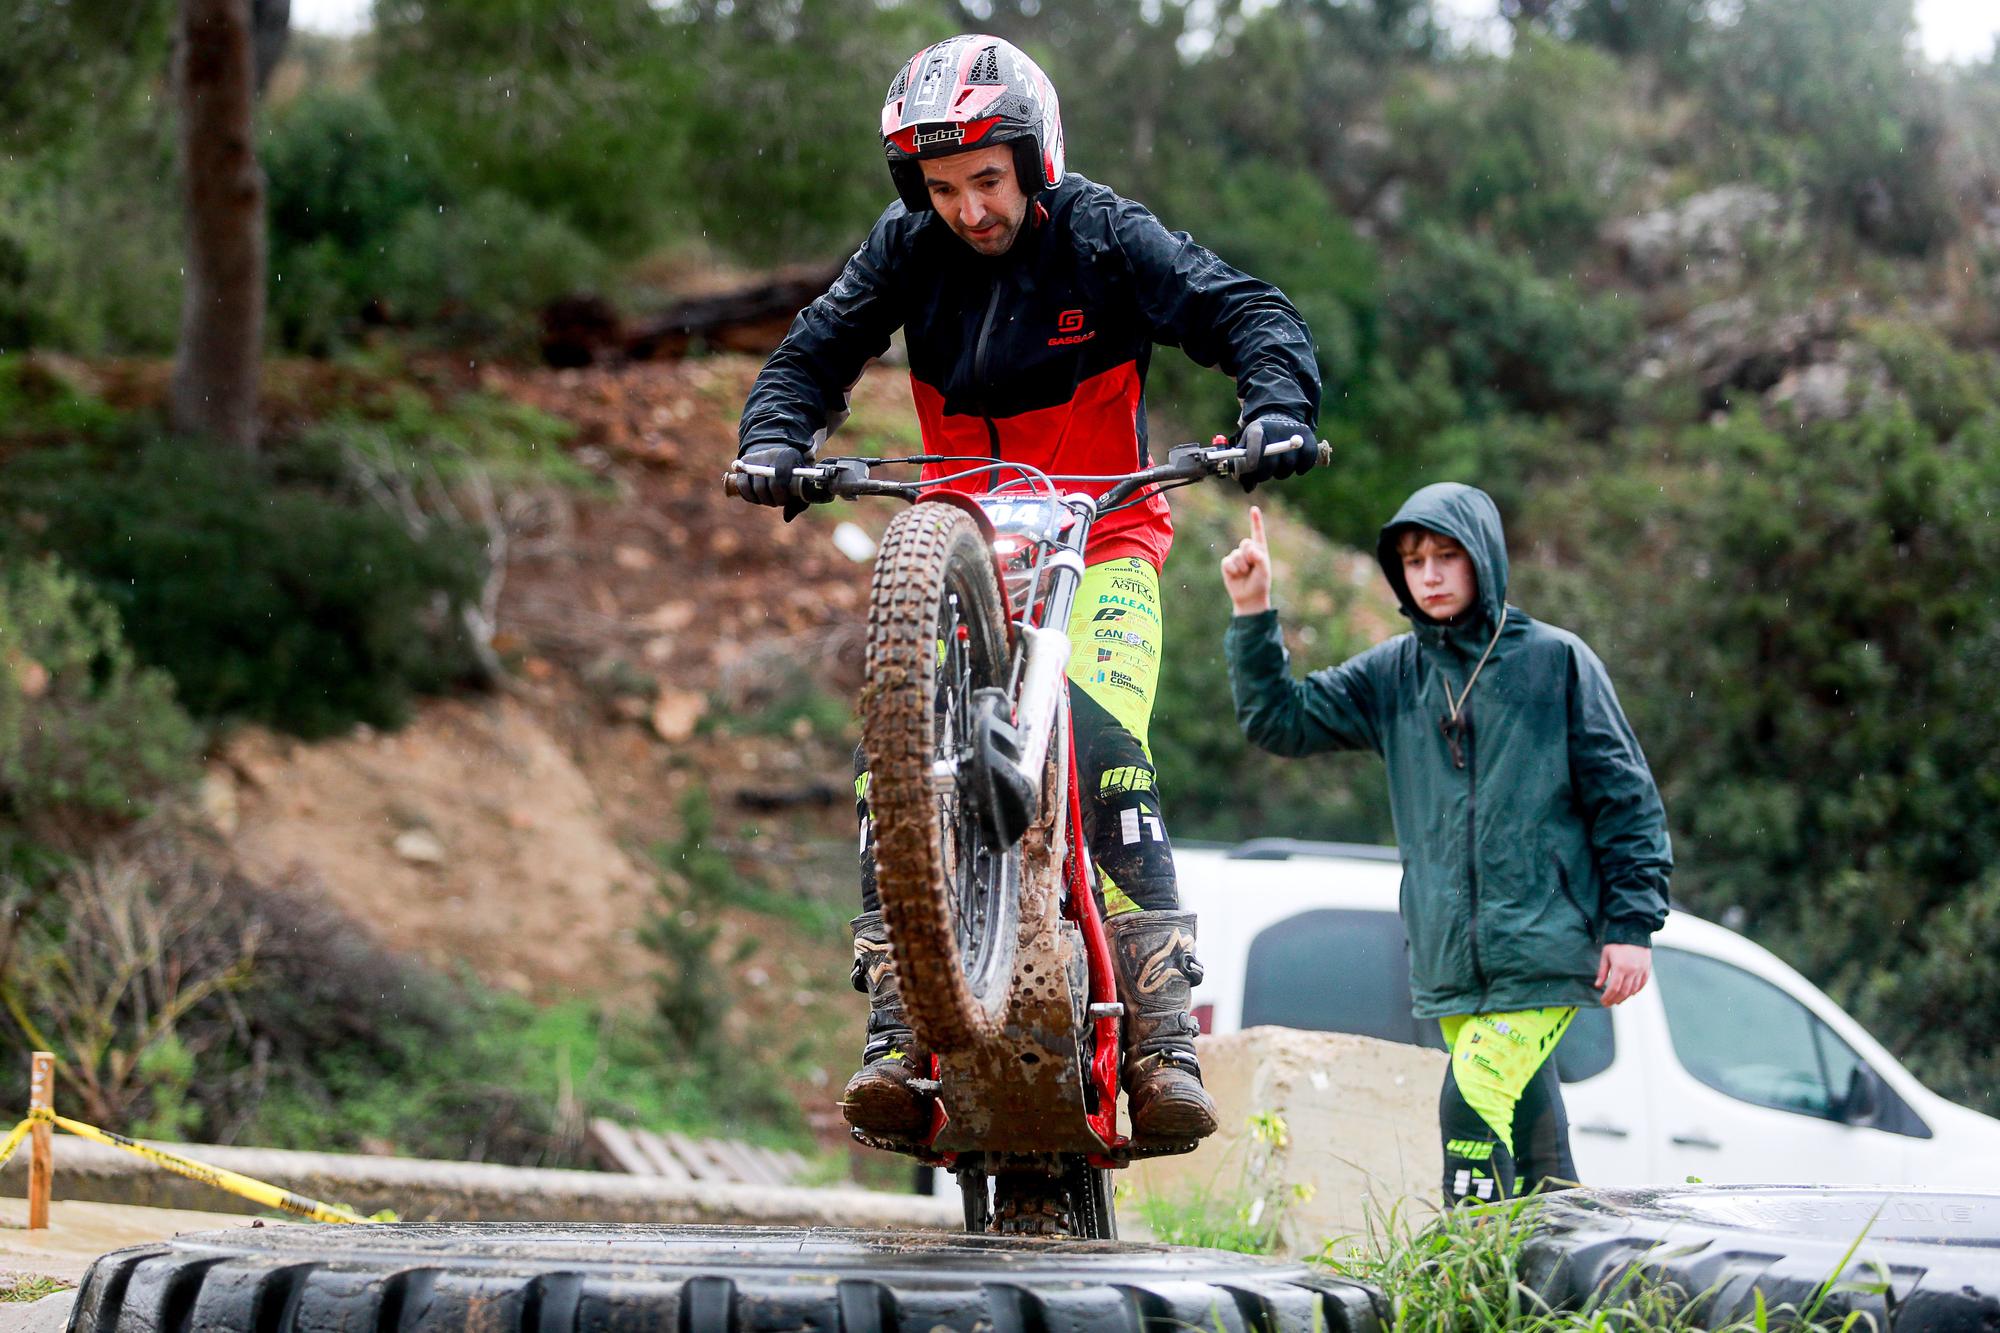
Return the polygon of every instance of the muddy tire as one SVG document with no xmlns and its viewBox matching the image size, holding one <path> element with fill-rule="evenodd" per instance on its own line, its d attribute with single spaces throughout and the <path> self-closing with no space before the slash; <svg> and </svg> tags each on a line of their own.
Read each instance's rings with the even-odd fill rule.
<svg viewBox="0 0 2000 1333">
<path fill-rule="evenodd" d="M 925 503 L 900 513 L 885 532 L 873 577 L 861 722 L 869 773 L 868 803 L 874 821 L 877 884 L 905 1007 L 920 1043 L 937 1052 L 958 1051 L 1001 1030 L 1011 983 L 1018 912 L 1019 848 L 994 854 L 980 844 L 954 786 L 939 782 L 935 766 L 952 764 L 969 736 L 971 690 L 1007 684 L 1008 644 L 992 557 L 972 516 L 942 503 Z"/>
<path fill-rule="evenodd" d="M 342 1228 L 287 1225 L 196 1234 L 107 1254 L 91 1267 L 74 1310 L 74 1333 L 178 1333 L 190 1329 L 277 1333 L 336 1328 L 356 1333 L 537 1330 L 547 1333 L 666 1329 L 684 1333 L 734 1333 L 785 1329 L 843 1333 L 928 1333 L 936 1329 L 1156 1333 L 1197 1328 L 1211 1333 L 1378 1333 L 1381 1325 L 1372 1291 L 1297 1264 L 1203 1250 L 1103 1242 L 1039 1242 L 902 1233 L 786 1229 L 560 1225 L 458 1224 Z"/>
<path fill-rule="evenodd" d="M 1698 1327 L 1752 1316 L 1759 1292 L 1767 1309 L 1788 1304 L 1801 1311 L 1827 1290 L 1815 1318 L 1830 1328 L 1851 1312 L 1867 1312 L 1874 1328 L 1902 1333 L 1949 1333 L 2000 1328 L 2000 1194 L 1803 1186 L 1688 1186 L 1645 1190 L 1576 1190 L 1550 1195 L 1541 1206 L 1544 1226 L 1523 1248 L 1523 1272 L 1529 1284 L 1555 1305 L 1579 1309 L 1597 1294 L 1614 1290 L 1636 1269 L 1674 1287 L 1698 1308 Z M 1877 1291 L 1885 1271 L 1888 1290 Z"/>
</svg>

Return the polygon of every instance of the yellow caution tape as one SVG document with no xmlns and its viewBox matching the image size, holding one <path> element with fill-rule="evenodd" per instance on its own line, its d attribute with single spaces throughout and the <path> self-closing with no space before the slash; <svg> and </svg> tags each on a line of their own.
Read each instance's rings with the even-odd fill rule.
<svg viewBox="0 0 2000 1333">
<path fill-rule="evenodd" d="M 230 1170 L 205 1165 L 139 1141 L 37 1108 L 0 1143 L 0 1166 L 11 1156 L 36 1121 L 48 1122 L 76 1136 L 130 1151 L 176 1173 L 271 1208 L 315 1221 L 364 1225 L 374 1220 L 360 1215 L 347 1208 L 302 1196 Z"/>
<path fill-rule="evenodd" d="M 21 1121 L 11 1132 L 4 1141 L 0 1141 L 0 1166 L 4 1166 L 18 1148 L 30 1131 L 36 1119 L 32 1116 Z"/>
</svg>

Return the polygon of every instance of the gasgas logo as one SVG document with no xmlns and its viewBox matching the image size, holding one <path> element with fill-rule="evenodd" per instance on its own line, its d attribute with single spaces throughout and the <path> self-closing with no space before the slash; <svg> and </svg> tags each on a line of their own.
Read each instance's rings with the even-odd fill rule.
<svg viewBox="0 0 2000 1333">
<path fill-rule="evenodd" d="M 1093 339 L 1096 335 L 1095 330 L 1084 331 L 1085 312 L 1081 309 L 1071 309 L 1060 312 L 1056 324 L 1058 336 L 1049 339 L 1047 345 L 1053 347 L 1079 344 Z"/>
</svg>

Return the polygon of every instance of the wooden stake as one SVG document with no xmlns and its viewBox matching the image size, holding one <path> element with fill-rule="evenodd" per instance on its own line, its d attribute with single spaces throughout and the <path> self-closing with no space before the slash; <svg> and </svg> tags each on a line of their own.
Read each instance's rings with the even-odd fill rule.
<svg viewBox="0 0 2000 1333">
<path fill-rule="evenodd" d="M 28 1195 L 28 1226 L 30 1230 L 47 1229 L 53 1176 L 52 1125 L 38 1121 L 31 1129 L 31 1152 Z M 30 1110 L 53 1109 L 54 1056 L 48 1052 L 36 1052 L 32 1055 Z"/>
</svg>

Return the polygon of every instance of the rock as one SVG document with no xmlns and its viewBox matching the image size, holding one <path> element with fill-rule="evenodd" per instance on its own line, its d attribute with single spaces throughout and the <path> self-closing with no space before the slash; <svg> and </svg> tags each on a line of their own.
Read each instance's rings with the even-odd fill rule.
<svg viewBox="0 0 2000 1333">
<path fill-rule="evenodd" d="M 426 829 L 418 828 L 407 830 L 397 835 L 392 844 L 394 852 L 405 861 L 426 865 L 442 865 L 446 858 L 446 850 L 436 835 Z"/>
<path fill-rule="evenodd" d="M 226 766 L 217 764 L 208 767 L 201 780 L 197 793 L 197 803 L 203 820 L 225 838 L 233 836 L 239 824 L 239 805 L 236 779 Z"/>
<path fill-rule="evenodd" d="M 661 634 L 672 634 L 685 629 L 693 623 L 696 615 L 696 608 L 694 602 L 677 600 L 664 603 L 637 619 L 638 627 Z"/>
<path fill-rule="evenodd" d="M 1784 200 L 1762 187 L 1738 184 L 1720 187 L 1691 196 L 1675 205 L 1613 223 L 1604 235 L 1629 273 L 1640 282 L 1652 284 L 1685 277 L 1704 279 L 1731 277 L 1741 271 L 1745 253 L 1753 240 L 1789 238 L 1792 228 Z"/>
<path fill-rule="evenodd" d="M 1806 422 L 1844 418 L 1849 412 L 1852 375 L 1846 366 L 1837 362 L 1810 365 L 1788 372 L 1766 396 L 1769 402 L 1790 407 L 1795 418 Z"/>
<path fill-rule="evenodd" d="M 1264 1194 L 1285 1201 L 1279 1242 L 1286 1253 L 1317 1253 L 1330 1237 L 1363 1235 L 1394 1207 L 1428 1204 L 1436 1199 L 1443 1167 L 1436 1108 L 1446 1058 L 1440 1051 L 1346 1034 L 1261 1027 L 1197 1040 L 1205 1084 L 1218 1103 L 1221 1129 L 1189 1155 L 1139 1161 L 1127 1173 L 1136 1193 L 1174 1200 L 1207 1191 L 1219 1210 Z M 1260 1142 L 1251 1128 L 1251 1117 L 1275 1114 L 1286 1131 L 1274 1142 Z M 1250 1197 L 1233 1199 L 1240 1185 Z"/>
<path fill-rule="evenodd" d="M 698 692 L 663 687 L 653 703 L 650 719 L 654 731 L 662 740 L 672 744 L 683 744 L 692 737 L 697 725 L 707 709 L 706 697 Z"/>
<path fill-rule="evenodd" d="M 1738 297 L 1699 307 L 1678 325 L 1653 337 L 1645 358 L 1692 375 L 1700 385 L 1704 412 L 1725 410 L 1744 394 L 1760 396 L 1777 386 L 1790 371 L 1837 357 L 1850 315 L 1844 303 L 1825 299 L 1798 310 L 1775 315 L 1759 310 L 1751 297 Z"/>
<path fill-rule="evenodd" d="M 1769 406 L 1787 409 L 1793 418 L 1803 423 L 1847 419 L 1860 410 L 1886 405 L 1895 393 L 1889 374 L 1877 354 L 1855 342 L 1839 343 L 1829 355 L 1787 372 L 1765 396 Z"/>
</svg>

